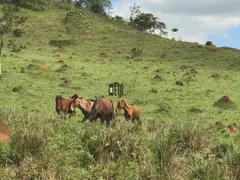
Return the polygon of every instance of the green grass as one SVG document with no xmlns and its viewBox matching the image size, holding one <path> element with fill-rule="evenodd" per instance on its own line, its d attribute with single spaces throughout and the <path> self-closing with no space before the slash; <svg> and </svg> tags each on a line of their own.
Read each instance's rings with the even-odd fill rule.
<svg viewBox="0 0 240 180">
<path fill-rule="evenodd" d="M 238 94 L 239 86 L 238 80 L 240 76 L 238 72 L 240 67 L 239 59 L 240 51 L 230 48 L 200 47 L 196 44 L 191 44 L 170 40 L 157 36 L 140 33 L 124 24 L 119 24 L 86 12 L 89 19 L 92 23 L 90 33 L 77 32 L 76 45 L 64 46 L 62 50 L 49 44 L 53 40 L 68 40 L 72 37 L 66 34 L 60 20 L 66 11 L 53 8 L 45 12 L 35 12 L 24 9 L 20 14 L 28 17 L 27 22 L 20 28 L 25 31 L 21 38 L 10 37 L 3 50 L 2 63 L 3 76 L 0 80 L 0 118 L 10 124 L 13 129 L 12 141 L 9 145 L 0 145 L 1 155 L 0 159 L 1 165 L 0 172 L 5 179 L 24 178 L 49 179 L 113 179 L 237 179 L 239 173 L 235 164 L 239 159 L 238 135 L 229 134 L 226 130 L 216 131 L 214 125 L 216 121 L 220 121 L 226 126 L 234 121 L 238 126 L 240 113 L 239 109 L 240 101 Z M 78 109 L 75 117 L 65 120 L 58 119 L 55 109 L 55 98 L 57 94 L 69 97 L 76 93 L 87 99 L 102 96 L 108 97 L 108 84 L 116 81 L 123 82 L 125 91 L 123 98 L 128 102 L 140 107 L 142 125 L 133 124 L 120 118 L 116 118 L 109 129 L 99 123 L 80 123 L 83 116 Z M 229 109 L 217 108 L 213 104 L 225 95 L 229 96 L 236 107 Z M 214 149 L 221 146 L 227 147 L 228 152 L 219 159 L 214 159 L 218 152 Z M 26 46 L 19 52 L 15 53 L 6 45 L 11 42 L 18 46 Z M 38 66 L 45 66 L 51 68 L 50 72 L 39 71 Z M 133 57 L 133 48 L 137 48 L 141 52 L 138 57 Z M 214 79 L 212 75 L 219 72 L 222 76 Z M 197 69 L 197 74 L 191 74 L 190 69 Z M 64 86 L 63 79 L 68 79 L 69 83 Z M 118 98 L 112 97 L 115 107 Z M 176 85 L 176 81 L 181 81 L 183 86 Z M 100 53 L 107 53 L 107 56 L 101 56 Z M 153 79 L 157 75 L 162 78 Z M 64 63 L 59 65 L 58 60 Z"/>
</svg>

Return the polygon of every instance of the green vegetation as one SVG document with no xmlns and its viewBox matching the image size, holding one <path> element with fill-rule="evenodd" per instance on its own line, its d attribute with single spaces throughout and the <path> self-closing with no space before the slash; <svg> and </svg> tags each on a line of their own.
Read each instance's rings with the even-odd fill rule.
<svg viewBox="0 0 240 180">
<path fill-rule="evenodd" d="M 105 15 L 107 15 L 112 7 L 111 1 L 109 0 L 76 0 L 75 2 L 75 6 L 79 8 L 83 8 L 88 9 L 95 13 Z"/>
<path fill-rule="evenodd" d="M 165 31 L 167 28 L 164 22 L 159 21 L 157 16 L 156 18 L 153 14 L 149 13 L 145 13 L 140 11 L 140 6 L 138 6 L 135 4 L 134 3 L 133 7 L 130 7 L 131 15 L 129 24 L 133 25 L 138 30 L 144 32 L 155 33 L 156 30 L 158 30 L 160 35 L 166 35 L 167 33 L 167 31 Z"/>
<path fill-rule="evenodd" d="M 90 25 L 89 21 L 87 21 L 85 16 L 84 15 L 82 11 L 75 9 L 73 10 L 68 11 L 62 21 L 63 24 L 66 28 L 67 33 L 68 33 L 73 36 L 72 37 L 73 42 L 75 42 L 76 31 L 83 31 L 89 28 L 90 27 L 89 23 Z"/>
<path fill-rule="evenodd" d="M 2 179 L 124 179 L 165 179 L 238 179 L 240 173 L 239 168 L 240 158 L 239 135 L 228 132 L 227 125 L 235 122 L 239 128 L 240 101 L 238 94 L 240 73 L 239 50 L 225 47 L 219 48 L 202 46 L 195 43 L 180 42 L 141 32 L 126 24 L 110 18 L 102 18 L 96 14 L 83 9 L 86 18 L 91 24 L 89 31 L 75 30 L 75 44 L 69 42 L 73 35 L 65 33 L 65 26 L 61 22 L 67 10 L 53 6 L 46 11 L 35 12 L 24 8 L 19 12 L 14 12 L 20 17 L 28 17 L 21 27 L 22 36 L 11 35 L 4 44 L 2 54 L 2 76 L 0 80 L 0 119 L 5 121 L 12 127 L 13 131 L 10 144 L 0 144 L 0 173 Z M 57 94 L 67 97 L 77 94 L 90 99 L 102 96 L 108 97 L 108 84 L 113 82 L 123 82 L 125 94 L 123 98 L 131 104 L 139 106 L 141 113 L 141 123 L 125 121 L 121 116 L 116 116 L 109 128 L 98 122 L 88 122 L 80 123 L 83 117 L 80 110 L 76 110 L 76 115 L 70 119 L 59 119 L 55 110 L 55 98 Z M 229 108 L 224 108 L 215 105 L 224 102 L 218 100 L 224 96 L 230 99 Z M 222 122 L 223 127 L 214 126 L 216 121 Z M 40 71 L 40 67 L 49 67 L 49 71 Z M 118 98 L 112 97 L 115 107 Z M 13 29 L 20 28 L 15 25 Z"/>
</svg>

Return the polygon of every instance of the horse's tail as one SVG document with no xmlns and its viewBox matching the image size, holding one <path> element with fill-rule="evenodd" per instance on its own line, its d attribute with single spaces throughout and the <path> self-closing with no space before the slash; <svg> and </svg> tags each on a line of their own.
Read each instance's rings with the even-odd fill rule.
<svg viewBox="0 0 240 180">
<path fill-rule="evenodd" d="M 112 120 L 114 117 L 114 105 L 112 100 L 111 99 L 112 109 Z"/>
<path fill-rule="evenodd" d="M 61 96 L 56 96 L 55 103 L 56 101 L 56 105 L 55 109 L 58 114 L 60 114 L 60 109 L 59 104 L 60 106 L 59 101 L 61 98 Z"/>
</svg>

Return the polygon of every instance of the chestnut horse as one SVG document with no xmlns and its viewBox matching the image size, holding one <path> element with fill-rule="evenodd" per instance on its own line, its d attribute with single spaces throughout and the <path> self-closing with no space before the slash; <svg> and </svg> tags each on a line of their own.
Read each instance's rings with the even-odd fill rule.
<svg viewBox="0 0 240 180">
<path fill-rule="evenodd" d="M 89 117 L 92 111 L 92 107 L 94 103 L 94 100 L 90 99 L 86 100 L 82 97 L 79 96 L 75 94 L 71 97 L 72 99 L 70 103 L 69 110 L 73 111 L 76 109 L 74 108 L 79 108 L 82 112 L 82 114 L 84 115 L 84 119 L 83 117 L 82 122 L 83 122 L 90 118 Z M 95 119 L 95 120 L 99 117 L 101 116 L 97 116 Z M 101 120 L 102 122 L 102 119 Z"/>
<path fill-rule="evenodd" d="M 94 102 L 93 106 L 92 107 L 92 111 L 89 117 L 89 120 L 92 120 L 98 118 L 96 117 L 101 117 L 102 123 L 105 119 L 107 127 L 110 125 L 110 121 L 113 119 L 114 115 L 114 108 L 112 100 L 108 98 L 97 98 Z"/>
<path fill-rule="evenodd" d="M 0 120 L 0 142 L 9 143 L 11 134 L 12 134 L 12 130 L 10 126 L 5 122 Z"/>
<path fill-rule="evenodd" d="M 62 117 L 66 118 L 69 113 L 69 117 L 74 114 L 74 111 L 69 110 L 69 108 L 71 100 L 67 98 L 65 98 L 60 95 L 61 96 L 56 96 L 55 103 L 56 101 L 56 110 L 57 114 L 61 117 L 59 118 L 64 118 Z"/>
<path fill-rule="evenodd" d="M 127 120 L 131 119 L 129 120 L 134 121 L 135 119 L 139 120 L 140 116 L 140 112 L 139 107 L 135 106 L 133 106 L 129 104 L 124 100 L 123 99 L 119 99 L 118 102 L 116 110 L 117 114 L 122 108 L 124 111 L 124 115 L 126 120 Z"/>
</svg>

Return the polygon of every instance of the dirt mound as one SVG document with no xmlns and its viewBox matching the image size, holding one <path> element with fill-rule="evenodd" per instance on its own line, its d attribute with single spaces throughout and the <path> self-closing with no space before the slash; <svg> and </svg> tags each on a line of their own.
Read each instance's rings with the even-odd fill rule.
<svg viewBox="0 0 240 180">
<path fill-rule="evenodd" d="M 238 134 L 238 130 L 233 124 L 229 124 L 227 127 L 227 128 L 229 131 L 230 132 L 236 134 Z"/>
<path fill-rule="evenodd" d="M 105 52 L 102 52 L 98 54 L 103 57 L 107 57 L 109 55 Z"/>
<path fill-rule="evenodd" d="M 219 107 L 226 109 L 231 108 L 235 108 L 235 105 L 229 97 L 230 96 L 225 96 L 227 95 L 224 96 L 218 100 L 218 101 L 214 103 L 214 106 Z"/>
<path fill-rule="evenodd" d="M 50 68 L 42 66 L 39 66 L 39 70 L 45 71 L 48 72 L 46 71 L 51 71 Z"/>
</svg>

